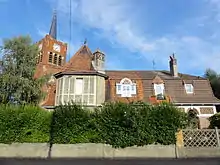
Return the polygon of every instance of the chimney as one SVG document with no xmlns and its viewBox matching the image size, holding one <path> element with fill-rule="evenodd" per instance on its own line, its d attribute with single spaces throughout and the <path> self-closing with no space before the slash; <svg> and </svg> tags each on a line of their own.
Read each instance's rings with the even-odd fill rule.
<svg viewBox="0 0 220 165">
<path fill-rule="evenodd" d="M 177 60 L 174 55 L 174 52 L 172 56 L 170 56 L 170 63 L 169 61 L 170 67 L 170 72 L 173 77 L 178 77 L 178 71 L 177 64 Z"/>
</svg>

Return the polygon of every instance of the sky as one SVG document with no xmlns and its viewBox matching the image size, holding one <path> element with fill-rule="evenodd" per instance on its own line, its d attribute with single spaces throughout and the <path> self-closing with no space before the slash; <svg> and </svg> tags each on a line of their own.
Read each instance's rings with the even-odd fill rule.
<svg viewBox="0 0 220 165">
<path fill-rule="evenodd" d="M 202 76 L 207 68 L 211 68 L 220 73 L 220 0 L 71 0 L 71 16 L 70 13 L 70 0 L 0 0 L 0 16 L 1 20 L 0 27 L 0 44 L 2 44 L 2 40 L 6 38 L 10 38 L 22 35 L 30 35 L 35 43 L 44 37 L 49 31 L 54 9 L 57 11 L 58 29 L 58 40 L 68 43 L 69 53 L 67 58 L 69 58 L 80 48 L 86 37 L 89 48 L 94 51 L 98 48 L 104 52 L 106 57 L 106 69 L 111 70 L 169 70 L 169 56 L 174 53 L 178 61 L 178 72 Z M 70 35 L 70 19 L 71 21 L 71 38 Z M 155 61 L 155 65 L 153 68 L 153 61 Z"/>
</svg>

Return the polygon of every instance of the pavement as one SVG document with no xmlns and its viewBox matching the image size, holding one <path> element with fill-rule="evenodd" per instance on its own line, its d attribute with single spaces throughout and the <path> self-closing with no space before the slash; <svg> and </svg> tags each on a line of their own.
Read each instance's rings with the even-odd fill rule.
<svg viewBox="0 0 220 165">
<path fill-rule="evenodd" d="M 129 159 L 101 159 L 51 159 L 12 159 L 4 158 L 6 159 L 1 158 L 0 161 L 0 165 L 220 165 L 220 158 L 200 158 L 180 159 Z"/>
</svg>

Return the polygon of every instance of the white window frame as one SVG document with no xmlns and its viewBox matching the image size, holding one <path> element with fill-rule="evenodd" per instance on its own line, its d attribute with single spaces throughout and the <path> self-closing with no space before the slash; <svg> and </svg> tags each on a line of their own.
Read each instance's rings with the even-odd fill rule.
<svg viewBox="0 0 220 165">
<path fill-rule="evenodd" d="M 193 94 L 194 93 L 194 89 L 193 84 L 184 84 L 185 90 L 187 94 Z M 192 89 L 190 91 L 186 89 Z M 189 86 L 190 86 L 190 88 L 186 87 Z"/>
<path fill-rule="evenodd" d="M 60 102 L 55 100 L 56 101 L 56 105 L 64 104 L 64 97 L 68 96 L 67 102 L 70 102 L 70 97 L 71 99 L 71 100 L 75 100 L 77 95 L 81 95 L 82 97 L 81 103 L 85 105 L 89 105 L 93 106 L 96 105 L 96 94 L 97 90 L 96 88 L 97 82 L 96 77 L 92 76 L 88 76 L 89 80 L 88 86 L 90 92 L 90 90 L 91 84 L 90 86 L 91 81 L 94 81 L 92 87 L 93 85 L 93 89 L 94 87 L 93 93 L 84 93 L 84 76 L 69 76 L 68 75 L 69 79 L 66 79 L 67 76 L 65 76 L 57 80 L 59 80 L 59 86 L 57 86 L 57 90 L 59 90 L 59 92 L 56 92 L 56 97 L 55 99 L 59 98 L 61 100 Z M 76 93 L 76 83 L 77 79 L 81 79 L 83 80 L 82 89 L 82 93 Z M 73 86 L 74 90 L 72 93 L 69 89 L 67 93 L 64 93 L 64 85 L 67 80 L 69 81 L 68 87 L 70 90 L 70 86 L 74 85 Z M 84 97 L 88 97 L 88 98 L 87 102 L 82 102 L 84 101 Z M 89 102 L 89 97 L 93 97 L 92 102 Z M 70 79 L 74 79 L 74 81 L 70 81 L 72 80 Z M 71 82 L 75 83 L 73 84 L 71 84 Z M 59 89 L 60 88 L 62 89 Z"/>
<path fill-rule="evenodd" d="M 81 95 L 85 92 L 83 92 L 84 88 L 84 79 L 82 78 L 76 78 L 75 81 L 74 86 L 75 90 L 74 94 L 75 92 L 75 95 Z M 76 86 L 80 84 L 76 84 L 80 81 L 79 80 L 81 81 L 81 90 L 79 90 L 79 86 Z M 79 91 L 80 91 L 80 92 L 79 93 Z"/>
<path fill-rule="evenodd" d="M 160 94 L 164 95 L 164 88 L 165 90 L 164 84 L 154 84 L 154 90 L 155 96 L 156 96 Z M 157 92 L 157 87 L 160 87 L 161 89 L 161 91 L 159 92 Z"/>
<path fill-rule="evenodd" d="M 132 95 L 136 95 L 136 83 L 133 83 L 130 79 L 126 78 L 124 78 L 119 82 L 121 83 L 116 83 L 116 94 L 121 95 L 121 97 L 132 97 Z M 125 83 L 125 81 L 129 82 L 130 83 Z"/>
</svg>

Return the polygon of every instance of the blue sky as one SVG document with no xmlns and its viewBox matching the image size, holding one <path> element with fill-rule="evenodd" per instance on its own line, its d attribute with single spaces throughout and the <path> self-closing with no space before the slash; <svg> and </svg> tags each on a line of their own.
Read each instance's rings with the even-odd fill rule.
<svg viewBox="0 0 220 165">
<path fill-rule="evenodd" d="M 88 44 L 92 51 L 99 47 L 106 55 L 106 68 L 111 70 L 115 69 L 138 70 L 153 70 L 152 62 L 154 58 L 156 64 L 154 68 L 159 69 L 168 70 L 169 55 L 175 52 L 178 62 L 178 68 L 180 72 L 203 75 L 206 68 L 212 68 L 220 73 L 220 0 L 123 0 L 72 0 L 72 39 L 70 44 L 69 35 L 69 0 L 0 0 L 0 14 L 1 18 L 0 35 L 0 44 L 2 39 L 22 35 L 30 34 L 34 41 L 37 41 L 44 37 L 49 31 L 53 10 L 56 9 L 58 17 L 58 39 L 68 43 L 70 47 L 71 57 L 82 44 L 85 38 L 87 38 Z"/>
</svg>

